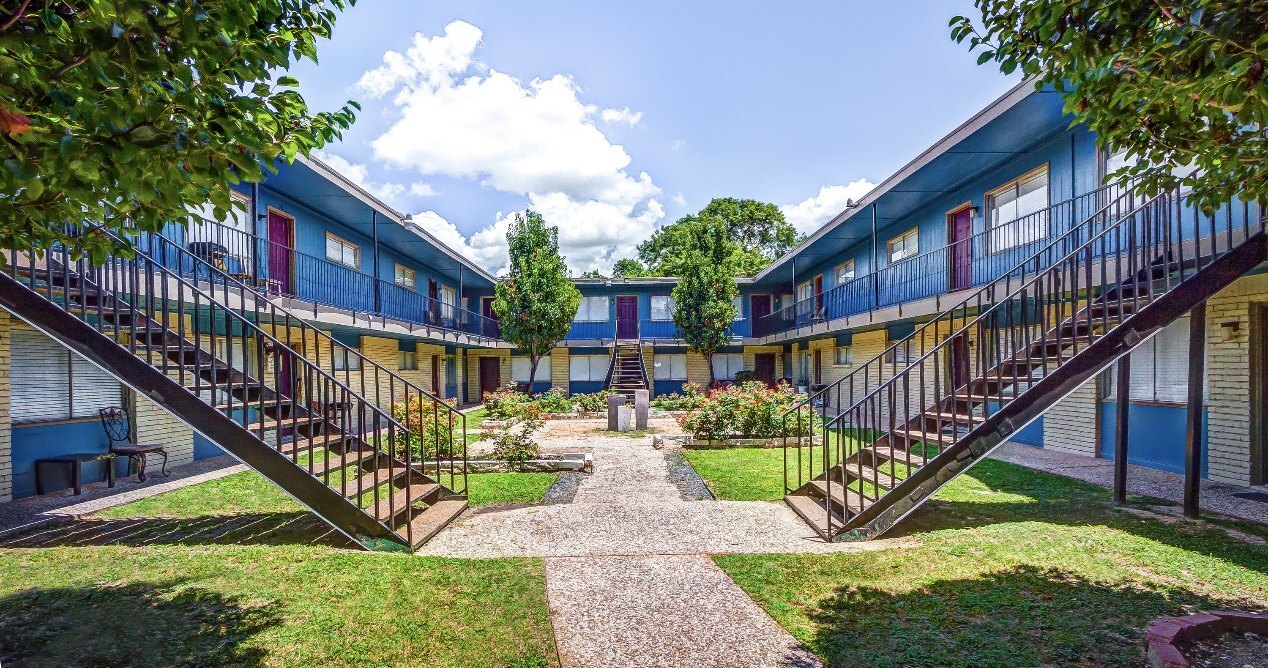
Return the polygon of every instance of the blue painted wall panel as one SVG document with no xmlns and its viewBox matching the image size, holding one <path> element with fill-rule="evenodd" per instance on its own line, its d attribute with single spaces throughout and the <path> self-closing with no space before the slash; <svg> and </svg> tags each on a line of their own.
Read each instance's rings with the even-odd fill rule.
<svg viewBox="0 0 1268 668">
<path fill-rule="evenodd" d="M 16 426 L 12 431 L 13 499 L 36 495 L 36 486 L 34 460 L 42 458 L 77 453 L 106 452 L 110 446 L 99 420 L 90 420 L 52 425 Z M 47 490 L 52 491 L 70 486 L 70 479 L 64 467 L 49 467 L 45 469 Z M 83 484 L 105 480 L 105 467 L 95 463 L 83 465 Z M 116 474 L 121 477 L 125 472 L 126 458 L 116 462 Z"/>
<path fill-rule="evenodd" d="M 193 445 L 194 447 L 194 457 L 195 461 L 223 455 L 227 453 L 226 452 L 200 434 L 195 432 Z"/>
<path fill-rule="evenodd" d="M 1033 446 L 1042 447 L 1043 443 L 1043 417 L 1041 416 L 1019 431 L 1010 436 L 1009 440 L 1019 443 Z M 999 404 L 991 401 L 988 405 L 988 410 L 993 412 L 999 409 Z"/>
<path fill-rule="evenodd" d="M 654 383 L 654 392 L 655 396 L 659 396 L 674 393 L 682 393 L 682 388 L 686 381 L 678 380 L 656 380 Z"/>
<path fill-rule="evenodd" d="M 1187 411 L 1183 407 L 1131 404 L 1129 411 L 1128 461 L 1132 464 L 1183 474 L 1185 467 L 1185 432 Z M 1116 402 L 1101 402 L 1101 458 L 1114 460 L 1115 417 Z M 1202 453 L 1201 476 L 1206 478 L 1208 449 L 1204 448 Z M 1203 411 L 1203 434 L 1207 429 L 1207 414 Z"/>
<path fill-rule="evenodd" d="M 570 381 L 569 386 L 569 394 L 588 394 L 597 392 L 605 389 L 605 381 Z"/>
</svg>

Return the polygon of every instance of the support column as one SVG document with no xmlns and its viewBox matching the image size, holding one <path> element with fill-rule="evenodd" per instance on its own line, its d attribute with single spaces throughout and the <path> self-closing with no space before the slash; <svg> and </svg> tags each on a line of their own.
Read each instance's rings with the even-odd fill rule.
<svg viewBox="0 0 1268 668">
<path fill-rule="evenodd" d="M 1126 503 L 1127 485 L 1130 394 L 1130 354 L 1121 357 L 1117 362 L 1115 429 L 1115 447 L 1113 499 L 1117 505 Z"/>
<path fill-rule="evenodd" d="M 373 281 L 373 309 L 376 314 L 381 314 L 381 297 L 380 284 L 379 261 L 379 244 L 377 232 L 377 210 L 372 210 L 372 235 L 373 257 L 372 261 Z"/>
<path fill-rule="evenodd" d="M 1205 300 L 1191 311 L 1188 362 L 1185 486 L 1183 499 L 1184 515 L 1195 520 L 1199 515 L 1201 460 L 1203 448 L 1202 417 L 1203 383 L 1205 363 L 1206 304 Z"/>
<path fill-rule="evenodd" d="M 871 235 L 872 239 L 871 254 L 871 264 L 870 271 L 872 275 L 873 291 L 873 300 L 872 304 L 873 308 L 879 307 L 879 283 L 878 262 L 877 215 L 876 202 L 871 203 Z"/>
</svg>

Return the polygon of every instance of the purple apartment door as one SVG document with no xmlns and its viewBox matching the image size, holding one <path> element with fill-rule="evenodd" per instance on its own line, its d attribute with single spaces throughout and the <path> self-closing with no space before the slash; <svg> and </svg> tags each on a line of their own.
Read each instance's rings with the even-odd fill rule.
<svg viewBox="0 0 1268 668">
<path fill-rule="evenodd" d="M 972 283 L 972 251 L 971 247 L 972 223 L 972 207 L 967 207 L 950 215 L 949 226 L 949 240 L 951 244 L 949 286 L 950 290 L 959 290 L 969 288 Z"/>
<path fill-rule="evenodd" d="M 268 265 L 269 277 L 280 292 L 287 295 L 293 295 L 292 274 L 292 249 L 294 220 L 274 210 L 269 210 L 267 215 L 269 248 L 268 257 Z"/>
<path fill-rule="evenodd" d="M 617 326 L 617 339 L 634 339 L 638 337 L 638 319 L 637 297 L 633 296 L 618 296 L 616 302 Z"/>
</svg>

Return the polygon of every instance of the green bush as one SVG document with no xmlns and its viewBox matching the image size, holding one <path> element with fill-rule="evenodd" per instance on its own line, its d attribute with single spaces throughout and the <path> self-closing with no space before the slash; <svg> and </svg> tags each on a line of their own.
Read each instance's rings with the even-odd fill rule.
<svg viewBox="0 0 1268 668">
<path fill-rule="evenodd" d="M 683 393 L 672 393 L 653 398 L 650 403 L 651 408 L 668 411 L 689 411 L 698 410 L 703 404 L 706 398 L 702 393 L 698 384 L 692 383 L 685 383 L 682 389 Z"/>
<path fill-rule="evenodd" d="M 577 394 L 573 396 L 573 400 L 582 412 L 601 412 L 606 410 L 607 406 L 607 398 L 615 393 L 609 390 L 602 390 L 598 392 L 587 394 Z"/>
<path fill-rule="evenodd" d="M 524 407 L 534 402 L 532 397 L 525 393 L 519 391 L 513 386 L 509 385 L 497 391 L 484 396 L 484 402 L 488 417 L 497 420 L 510 420 L 522 417 Z"/>
<path fill-rule="evenodd" d="M 786 434 L 783 416 L 802 398 L 787 384 L 782 383 L 771 389 L 761 382 L 751 381 L 746 383 L 720 388 L 711 392 L 703 398 L 698 407 L 677 417 L 678 424 L 694 437 L 704 439 L 745 438 L 773 438 L 787 435 L 798 436 L 810 433 L 822 424 L 818 414 L 812 411 L 806 413 L 812 417 L 798 426 L 797 420 L 790 420 Z"/>
<path fill-rule="evenodd" d="M 457 440 L 454 435 L 454 427 L 461 423 L 461 417 L 454 411 L 449 409 L 456 407 L 456 400 L 448 400 L 444 403 L 450 408 L 436 407 L 431 400 L 423 401 L 419 395 L 412 395 L 392 404 L 392 417 L 406 427 L 408 432 L 397 432 L 395 436 L 397 452 L 408 451 L 412 461 L 437 458 L 438 454 L 447 457 L 452 454 Z"/>
<path fill-rule="evenodd" d="M 734 379 L 734 384 L 739 385 L 755 380 L 756 376 L 754 371 L 749 369 L 745 369 L 736 372 Z"/>
<path fill-rule="evenodd" d="M 528 409 L 524 419 L 513 425 L 509 425 L 496 430 L 492 438 L 494 446 L 492 453 L 492 458 L 517 463 L 537 458 L 540 454 L 540 447 L 533 438 L 534 433 L 543 426 L 544 422 L 540 418 L 540 410 Z"/>
<path fill-rule="evenodd" d="M 534 401 L 540 406 L 543 412 L 550 413 L 566 413 L 574 411 L 574 400 L 569 398 L 564 389 L 557 387 L 552 387 L 550 390 L 534 397 Z"/>
</svg>

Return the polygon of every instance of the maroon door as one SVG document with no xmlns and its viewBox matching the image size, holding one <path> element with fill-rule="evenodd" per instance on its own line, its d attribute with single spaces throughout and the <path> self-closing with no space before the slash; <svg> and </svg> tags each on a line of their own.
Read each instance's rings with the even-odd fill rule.
<svg viewBox="0 0 1268 668">
<path fill-rule="evenodd" d="M 434 280 L 428 278 L 428 308 L 429 324 L 439 324 L 438 289 L 438 283 Z"/>
<path fill-rule="evenodd" d="M 762 382 L 766 383 L 768 387 L 774 387 L 775 383 L 775 355 L 772 353 L 760 353 L 754 355 L 754 378 Z"/>
<path fill-rule="evenodd" d="M 638 305 L 636 296 L 617 296 L 616 301 L 617 325 L 617 339 L 633 339 L 638 338 Z"/>
<path fill-rule="evenodd" d="M 966 335 L 959 335 L 952 340 L 951 353 L 951 363 L 952 391 L 964 387 L 969 381 L 970 361 Z"/>
<path fill-rule="evenodd" d="M 439 395 L 440 393 L 440 357 L 437 355 L 432 355 L 431 362 L 431 373 L 432 393 Z"/>
<path fill-rule="evenodd" d="M 814 277 L 813 282 L 814 300 L 816 316 L 821 315 L 823 308 L 823 275 L 818 275 Z"/>
<path fill-rule="evenodd" d="M 496 357 L 480 357 L 478 362 L 479 366 L 479 382 L 482 399 L 484 394 L 497 392 L 500 387 L 500 360 Z"/>
<path fill-rule="evenodd" d="M 268 257 L 268 265 L 269 277 L 280 292 L 287 295 L 294 295 L 292 281 L 292 272 L 293 260 L 292 249 L 294 220 L 273 210 L 269 210 L 267 215 L 269 248 Z"/>
<path fill-rule="evenodd" d="M 771 295 L 753 295 L 750 297 L 751 307 L 751 317 L 753 322 L 757 322 L 761 318 L 770 314 L 772 309 Z"/>
<path fill-rule="evenodd" d="M 972 207 L 953 213 L 949 222 L 949 240 L 951 245 L 949 286 L 951 290 L 966 289 L 972 285 L 972 252 L 970 239 L 972 232 Z"/>
<path fill-rule="evenodd" d="M 822 349 L 817 349 L 813 351 L 813 383 L 816 385 L 822 385 Z"/>
</svg>

